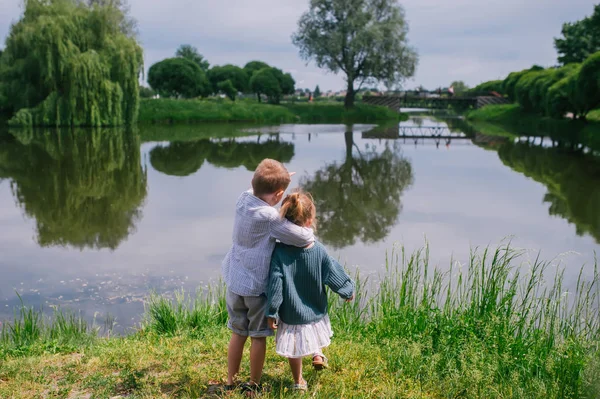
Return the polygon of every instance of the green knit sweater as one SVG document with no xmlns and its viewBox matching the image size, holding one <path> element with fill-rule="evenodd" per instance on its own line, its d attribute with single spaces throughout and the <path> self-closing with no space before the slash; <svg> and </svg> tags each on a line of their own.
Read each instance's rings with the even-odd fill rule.
<svg viewBox="0 0 600 399">
<path fill-rule="evenodd" d="M 312 248 L 300 248 L 279 243 L 275 247 L 271 260 L 268 290 L 267 317 L 278 318 L 287 324 L 293 325 L 306 324 L 318 321 L 327 314 L 327 297 L 325 286 L 328 286 L 346 300 L 354 295 L 354 283 L 344 270 L 341 265 L 329 256 L 322 244 L 316 242 Z"/>
</svg>

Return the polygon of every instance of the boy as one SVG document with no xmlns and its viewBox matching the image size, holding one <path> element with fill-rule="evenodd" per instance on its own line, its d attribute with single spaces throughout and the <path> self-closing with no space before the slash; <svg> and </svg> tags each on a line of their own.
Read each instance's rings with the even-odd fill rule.
<svg viewBox="0 0 600 399">
<path fill-rule="evenodd" d="M 233 332 L 228 349 L 228 373 L 226 389 L 233 389 L 235 377 L 239 372 L 244 346 L 248 336 L 251 338 L 250 359 L 250 383 L 244 384 L 241 388 L 246 391 L 259 389 L 266 352 L 266 337 L 273 335 L 265 315 L 266 307 L 266 293 L 271 256 L 277 239 L 286 244 L 303 247 L 315 241 L 312 229 L 298 226 L 281 217 L 274 206 L 280 202 L 291 180 L 291 175 L 280 162 L 266 158 L 258 165 L 252 180 L 252 190 L 243 193 L 237 201 L 233 233 L 233 244 L 222 263 L 222 272 L 227 288 L 226 300 L 229 317 L 228 328 Z"/>
</svg>

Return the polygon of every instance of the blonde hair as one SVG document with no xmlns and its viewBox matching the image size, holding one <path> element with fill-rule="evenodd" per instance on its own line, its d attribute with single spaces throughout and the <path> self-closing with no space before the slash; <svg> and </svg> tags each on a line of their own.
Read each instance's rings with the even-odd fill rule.
<svg viewBox="0 0 600 399">
<path fill-rule="evenodd" d="M 306 226 L 307 221 L 312 220 L 312 224 L 311 227 L 316 228 L 316 208 L 312 196 L 308 193 L 297 191 L 286 196 L 282 203 L 281 212 L 281 216 L 287 219 L 293 223 L 300 226 Z"/>
<path fill-rule="evenodd" d="M 285 191 L 291 182 L 291 179 L 288 171 L 282 163 L 272 159 L 264 159 L 258 166 L 255 171 L 252 181 L 253 192 L 255 196 L 259 196 L 276 193 L 281 190 Z"/>
</svg>

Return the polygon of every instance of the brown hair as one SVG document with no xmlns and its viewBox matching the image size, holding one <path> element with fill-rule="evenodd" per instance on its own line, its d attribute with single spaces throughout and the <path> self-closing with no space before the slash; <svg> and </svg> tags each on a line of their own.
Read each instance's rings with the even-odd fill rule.
<svg viewBox="0 0 600 399">
<path fill-rule="evenodd" d="M 255 171 L 252 181 L 252 186 L 255 197 L 275 193 L 281 190 L 285 191 L 291 182 L 291 179 L 288 171 L 282 163 L 272 159 L 264 159 L 258 166 Z"/>
<path fill-rule="evenodd" d="M 312 196 L 310 194 L 298 191 L 289 195 L 283 200 L 281 210 L 281 216 L 287 219 L 293 223 L 300 226 L 305 226 L 308 221 L 312 219 L 312 228 L 316 227 L 315 221 L 316 211 Z"/>
</svg>

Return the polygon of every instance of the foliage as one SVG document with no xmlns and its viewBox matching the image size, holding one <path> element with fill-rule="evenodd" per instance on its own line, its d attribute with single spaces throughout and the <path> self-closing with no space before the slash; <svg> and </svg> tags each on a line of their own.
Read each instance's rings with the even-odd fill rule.
<svg viewBox="0 0 600 399">
<path fill-rule="evenodd" d="M 238 92 L 231 81 L 231 80 L 227 79 L 227 80 L 219 82 L 217 85 L 217 89 L 228 97 L 230 100 L 235 101 Z"/>
<path fill-rule="evenodd" d="M 469 88 L 465 82 L 463 81 L 454 81 L 449 85 L 452 86 L 454 89 L 455 94 L 460 95 L 458 94 L 463 94 L 469 90 Z"/>
<path fill-rule="evenodd" d="M 492 91 L 503 95 L 504 90 L 503 85 L 504 80 L 495 80 L 493 81 L 489 81 L 481 83 L 468 91 L 469 94 L 474 95 L 480 94 L 485 95 L 490 95 Z"/>
<path fill-rule="evenodd" d="M 319 86 L 320 85 L 317 85 L 314 90 L 313 97 L 316 98 L 321 97 L 322 94 L 320 89 Z"/>
<path fill-rule="evenodd" d="M 215 141 L 207 139 L 185 142 L 172 142 L 167 146 L 157 146 L 150 151 L 150 160 L 153 168 L 168 175 L 179 176 L 186 176 L 196 173 L 206 161 L 217 167 L 234 168 L 243 166 L 249 171 L 254 171 L 260 162 L 266 158 L 274 159 L 284 163 L 290 162 L 294 155 L 294 144 L 273 139 L 262 142 L 256 142 L 238 141 L 234 139 Z"/>
<path fill-rule="evenodd" d="M 282 95 L 290 95 L 294 94 L 295 90 L 295 81 L 289 73 L 285 73 L 281 70 L 277 68 L 272 68 L 271 71 L 278 80 Z"/>
<path fill-rule="evenodd" d="M 261 61 L 250 61 L 245 65 L 243 69 L 245 70 L 247 75 L 249 79 L 251 79 L 254 73 L 262 69 L 266 68 L 270 68 L 270 65 Z"/>
<path fill-rule="evenodd" d="M 222 66 L 215 66 L 208 71 L 208 78 L 213 88 L 214 93 L 218 91 L 218 84 L 229 79 L 230 81 L 237 92 L 247 92 L 249 82 L 249 78 L 246 72 L 240 67 L 233 65 L 226 65 Z"/>
<path fill-rule="evenodd" d="M 259 101 L 261 101 L 261 95 L 266 95 L 271 103 L 278 104 L 280 101 L 282 93 L 282 89 L 273 68 L 264 68 L 254 73 L 250 81 L 250 87 L 253 92 L 257 94 Z"/>
<path fill-rule="evenodd" d="M 374 243 L 386 238 L 391 228 L 395 223 L 402 209 L 401 198 L 403 193 L 413 183 L 413 172 L 410 163 L 401 156 L 399 146 L 387 144 L 381 152 L 374 147 L 368 145 L 363 149 L 358 149 L 353 140 L 353 133 L 350 129 L 345 133 L 346 149 L 346 157 L 343 163 L 333 162 L 318 170 L 312 178 L 306 178 L 301 183 L 302 189 L 314 195 L 317 214 L 319 238 L 326 244 L 334 248 L 340 248 L 352 245 L 359 239 L 366 243 Z"/>
<path fill-rule="evenodd" d="M 16 202 L 21 206 L 27 216 L 35 220 L 38 243 L 42 246 L 73 246 L 77 248 L 107 248 L 114 249 L 134 231 L 136 222 L 141 218 L 141 208 L 146 195 L 147 176 L 141 165 L 139 135 L 119 130 L 95 130 L 88 131 L 33 132 L 26 130 L 13 131 L 14 138 L 0 147 L 0 178 L 11 178 Z"/>
<path fill-rule="evenodd" d="M 540 66 L 535 65 L 531 68 L 517 72 L 513 72 L 509 74 L 503 83 L 503 93 L 506 94 L 511 101 L 516 101 L 516 96 L 515 89 L 518 82 L 523 76 L 529 72 L 533 72 L 543 70 Z"/>
<path fill-rule="evenodd" d="M 140 85 L 139 92 L 140 98 L 153 98 L 156 94 L 156 92 L 150 88 L 149 87 L 141 86 Z"/>
<path fill-rule="evenodd" d="M 148 74 L 148 82 L 152 88 L 158 92 L 161 97 L 174 98 L 192 98 L 202 96 L 206 96 L 212 92 L 209 82 L 201 68 L 196 63 L 185 58 L 169 58 L 156 63 L 150 67 Z"/>
<path fill-rule="evenodd" d="M 407 44 L 408 26 L 405 19 L 403 10 L 396 0 L 362 0 L 352 1 L 322 0 L 311 0 L 310 9 L 302 15 L 298 23 L 298 30 L 293 37 L 294 44 L 299 48 L 301 56 L 307 60 L 314 60 L 318 67 L 325 68 L 334 73 L 342 72 L 346 75 L 347 91 L 345 102 L 346 107 L 354 107 L 355 91 L 355 81 L 359 84 L 381 81 L 388 86 L 396 85 L 414 74 L 417 57 L 416 51 Z"/>
<path fill-rule="evenodd" d="M 562 118 L 569 112 L 573 113 L 575 117 L 581 112 L 582 108 L 577 86 L 579 73 L 580 69 L 580 65 L 576 64 L 569 64 L 573 66 L 570 72 L 564 77 L 549 88 L 547 95 L 546 106 L 546 111 L 547 115 L 557 118 Z"/>
<path fill-rule="evenodd" d="M 118 8 L 119 1 L 96 1 L 89 5 L 79 0 L 29 0 L 24 3 L 25 7 L 22 19 L 12 26 L 2 58 L 2 96 L 10 112 L 18 116 L 11 121 L 16 125 L 73 126 L 111 126 L 135 123 L 137 117 L 139 98 L 138 81 L 143 62 L 142 49 L 138 44 L 131 29 L 133 24 L 125 12 Z"/>
<path fill-rule="evenodd" d="M 600 51 L 588 57 L 581 66 L 577 80 L 577 95 L 579 102 L 583 105 L 583 109 L 579 114 L 585 117 L 590 110 L 600 107 Z M 600 13 L 600 4 L 597 8 L 599 15 Z"/>
<path fill-rule="evenodd" d="M 198 52 L 197 48 L 190 45 L 181 45 L 176 52 L 175 56 L 177 57 L 184 58 L 196 63 L 205 73 L 209 71 L 209 62 Z"/>
<path fill-rule="evenodd" d="M 600 51 L 600 5 L 595 5 L 593 15 L 576 22 L 562 24 L 562 37 L 554 39 L 555 47 L 559 55 L 558 60 L 563 65 L 574 63 L 582 63 L 592 54 Z"/>
</svg>

